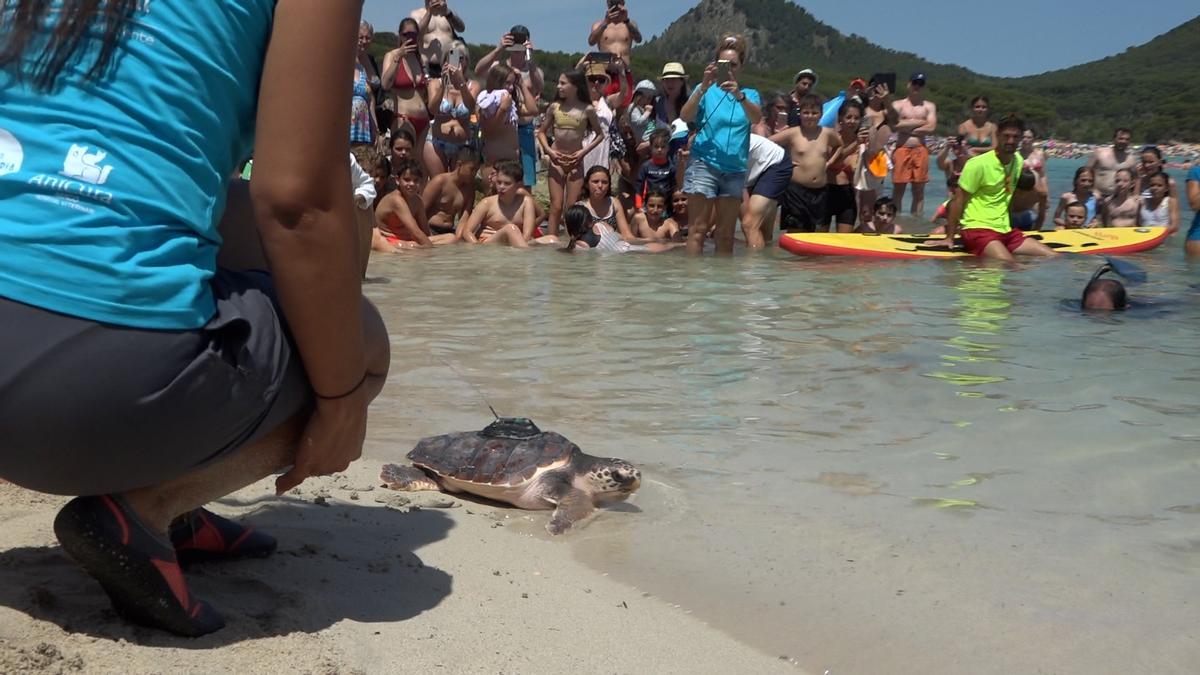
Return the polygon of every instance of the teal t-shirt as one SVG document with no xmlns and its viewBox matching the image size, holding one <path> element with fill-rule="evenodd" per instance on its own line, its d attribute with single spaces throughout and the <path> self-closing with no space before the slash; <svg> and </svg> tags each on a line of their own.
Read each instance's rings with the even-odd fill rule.
<svg viewBox="0 0 1200 675">
<path fill-rule="evenodd" d="M 203 2 L 141 0 L 127 25 L 108 74 L 97 81 L 84 81 L 99 45 L 96 30 L 50 92 L 39 91 L 6 71 L 0 72 L 0 272 L 0 296 L 67 315 L 129 327 L 157 329 L 193 329 L 203 326 L 216 311 L 208 281 L 215 271 L 220 240 L 216 225 L 223 212 L 227 180 L 252 149 L 259 83 L 276 0 L 207 0 Z M 27 65 L 41 53 L 37 42 L 23 55 Z M 11 17 L 0 16 L 0 40 L 13 23 Z"/>
<path fill-rule="evenodd" d="M 713 84 L 701 98 L 695 123 L 699 128 L 691 149 L 691 156 L 700 159 L 710 166 L 724 173 L 737 173 L 747 171 L 751 124 L 741 103 L 735 100 L 734 95 L 722 90 L 719 85 Z M 755 104 L 760 104 L 759 93 L 753 89 L 741 89 L 748 99 Z"/>
</svg>

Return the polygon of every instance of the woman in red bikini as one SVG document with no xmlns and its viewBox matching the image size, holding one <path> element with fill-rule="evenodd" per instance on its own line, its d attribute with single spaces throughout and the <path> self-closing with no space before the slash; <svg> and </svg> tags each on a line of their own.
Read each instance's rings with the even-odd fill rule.
<svg viewBox="0 0 1200 675">
<path fill-rule="evenodd" d="M 431 115 L 428 103 L 428 81 L 419 58 L 418 48 L 423 31 L 417 21 L 407 17 L 399 24 L 400 46 L 385 55 L 381 77 L 384 89 L 389 92 L 394 105 L 395 117 L 391 129 L 393 133 L 406 122 L 411 125 L 414 139 L 414 157 L 423 157 L 424 147 L 431 122 Z"/>
</svg>

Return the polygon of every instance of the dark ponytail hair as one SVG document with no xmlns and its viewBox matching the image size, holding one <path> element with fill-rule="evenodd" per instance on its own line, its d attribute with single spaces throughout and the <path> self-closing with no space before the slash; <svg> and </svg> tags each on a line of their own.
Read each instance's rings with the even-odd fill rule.
<svg viewBox="0 0 1200 675">
<path fill-rule="evenodd" d="M 592 224 L 591 214 L 584 206 L 578 204 L 570 206 L 564 213 L 563 219 L 566 230 L 570 236 L 569 244 L 563 251 L 568 253 L 573 252 L 580 238 L 586 235 Z"/>
<path fill-rule="evenodd" d="M 65 0 L 53 3 L 42 0 L 0 0 L 0 16 L 10 23 L 0 46 L 0 69 L 12 71 L 18 80 L 27 75 L 31 76 L 36 89 L 44 92 L 54 88 L 60 74 L 94 33 L 102 36 L 95 60 L 83 78 L 89 82 L 103 77 L 110 65 L 119 42 L 124 39 L 125 27 L 142 0 Z M 21 63 L 35 41 L 41 45 L 39 54 L 32 60 L 31 72 L 22 72 Z M 41 39 L 51 11 L 57 15 L 47 37 Z"/>
</svg>

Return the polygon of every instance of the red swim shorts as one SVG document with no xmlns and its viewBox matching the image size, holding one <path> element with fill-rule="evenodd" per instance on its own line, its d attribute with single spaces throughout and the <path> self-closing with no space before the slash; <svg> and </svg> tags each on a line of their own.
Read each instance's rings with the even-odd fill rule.
<svg viewBox="0 0 1200 675">
<path fill-rule="evenodd" d="M 921 184 L 929 182 L 930 151 L 923 144 L 915 147 L 898 146 L 893 153 L 893 184 L 900 184 L 916 183 Z"/>
<path fill-rule="evenodd" d="M 970 228 L 961 230 L 963 244 L 967 251 L 977 256 L 982 256 L 985 248 L 993 241 L 999 241 L 1011 252 L 1015 252 L 1026 240 L 1024 233 L 1018 229 L 1014 229 L 1007 233 L 1003 234 L 987 228 Z"/>
</svg>

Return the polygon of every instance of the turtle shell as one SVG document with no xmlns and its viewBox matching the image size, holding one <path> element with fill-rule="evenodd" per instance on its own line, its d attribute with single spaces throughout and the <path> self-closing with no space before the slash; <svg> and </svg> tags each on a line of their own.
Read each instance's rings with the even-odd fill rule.
<svg viewBox="0 0 1200 675">
<path fill-rule="evenodd" d="M 575 453 L 582 452 L 575 444 L 555 432 L 540 432 L 526 437 L 512 437 L 487 435 L 482 431 L 472 431 L 423 438 L 407 456 L 415 465 L 445 477 L 468 483 L 496 486 L 520 486 L 530 481 L 540 472 L 566 465 Z"/>
</svg>

